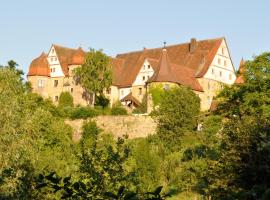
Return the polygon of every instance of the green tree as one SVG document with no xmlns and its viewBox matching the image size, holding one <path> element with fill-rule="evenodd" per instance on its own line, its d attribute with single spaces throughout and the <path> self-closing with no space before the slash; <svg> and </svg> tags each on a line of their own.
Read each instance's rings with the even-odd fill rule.
<svg viewBox="0 0 270 200">
<path fill-rule="evenodd" d="M 225 123 L 220 134 L 221 135 L 220 156 L 217 161 L 213 161 L 210 165 L 207 179 L 209 182 L 209 194 L 215 199 L 269 199 L 270 197 L 270 146 L 270 91 L 270 53 L 264 53 L 256 57 L 252 61 L 248 61 L 245 65 L 245 84 L 234 85 L 232 88 L 226 88 L 221 94 L 220 98 L 221 102 L 218 108 L 217 112 L 224 116 Z"/>
<path fill-rule="evenodd" d="M 193 131 L 197 124 L 197 117 L 199 113 L 200 107 L 200 101 L 198 96 L 194 92 L 187 88 L 182 86 L 178 86 L 180 87 L 176 87 L 169 89 L 171 90 L 164 91 L 164 94 L 161 99 L 160 104 L 158 108 L 154 113 L 154 117 L 157 122 L 157 133 L 161 140 L 168 143 L 171 147 L 180 142 L 180 137 L 185 133 L 189 131 Z"/>
<path fill-rule="evenodd" d="M 91 104 L 94 105 L 95 103 L 95 96 L 98 95 L 102 95 L 105 88 L 106 89 L 107 89 L 111 86 L 112 82 L 112 68 L 110 64 L 110 59 L 102 50 L 98 50 L 90 49 L 90 50 L 86 55 L 85 59 L 85 63 L 80 67 L 76 69 L 75 70 L 75 78 L 77 82 L 81 84 L 81 85 L 88 94 L 93 94 L 93 96 Z"/>
<path fill-rule="evenodd" d="M 60 94 L 59 101 L 59 107 L 73 107 L 73 99 L 72 95 L 68 92 L 63 92 Z"/>
</svg>

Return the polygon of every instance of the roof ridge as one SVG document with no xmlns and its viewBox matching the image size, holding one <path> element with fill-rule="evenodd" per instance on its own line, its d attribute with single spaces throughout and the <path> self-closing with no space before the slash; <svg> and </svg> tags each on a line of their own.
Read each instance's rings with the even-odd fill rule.
<svg viewBox="0 0 270 200">
<path fill-rule="evenodd" d="M 61 48 L 69 50 L 74 50 L 75 51 L 79 49 L 77 48 L 78 49 L 74 48 L 67 47 L 60 45 L 56 44 L 52 44 L 52 46 Z"/>
<path fill-rule="evenodd" d="M 150 48 L 146 48 L 141 50 L 137 50 L 124 53 L 117 54 L 116 57 L 119 56 L 130 54 L 134 53 L 138 53 L 150 50 L 154 50 L 161 49 L 162 51 L 163 47 L 162 46 L 160 47 Z M 224 35 L 223 37 L 219 37 L 210 39 L 197 40 L 197 42 L 204 42 L 208 41 L 221 40 L 225 38 Z M 185 42 L 183 43 L 174 44 L 170 45 L 166 45 L 166 49 L 171 48 L 169 47 L 174 47 L 176 46 L 189 44 L 191 42 Z"/>
</svg>

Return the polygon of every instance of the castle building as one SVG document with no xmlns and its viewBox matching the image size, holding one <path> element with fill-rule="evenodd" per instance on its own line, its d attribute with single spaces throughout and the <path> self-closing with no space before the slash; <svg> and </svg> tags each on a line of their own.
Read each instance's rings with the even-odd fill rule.
<svg viewBox="0 0 270 200">
<path fill-rule="evenodd" d="M 193 37 L 188 43 L 173 45 L 160 48 L 148 49 L 144 48 L 143 50 L 121 54 L 118 54 L 115 58 L 111 58 L 111 62 L 113 74 L 113 80 L 112 85 L 109 90 L 103 92 L 109 98 L 112 105 L 118 101 L 120 101 L 125 105 L 136 107 L 142 102 L 143 98 L 147 93 L 147 88 L 151 85 L 162 84 L 165 89 L 173 85 L 183 85 L 191 88 L 201 99 L 201 110 L 209 110 L 213 99 L 222 88 L 224 84 L 229 85 L 235 84 L 236 76 L 235 71 L 225 38 L 221 38 L 197 41 Z M 46 98 L 52 98 L 53 101 L 57 102 L 62 91 L 69 91 L 73 97 L 75 104 L 86 105 L 90 102 L 85 97 L 85 92 L 82 87 L 74 82 L 72 72 L 73 69 L 82 65 L 84 61 L 85 52 L 80 48 L 74 49 L 67 48 L 56 45 L 52 45 L 48 54 L 43 53 L 30 64 L 28 78 L 32 85 L 33 91 L 41 95 Z"/>
</svg>

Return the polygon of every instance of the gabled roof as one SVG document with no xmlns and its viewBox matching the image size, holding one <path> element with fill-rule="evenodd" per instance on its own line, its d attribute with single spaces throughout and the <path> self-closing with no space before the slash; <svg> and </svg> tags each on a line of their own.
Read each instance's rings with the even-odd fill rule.
<svg viewBox="0 0 270 200">
<path fill-rule="evenodd" d="M 239 84 L 244 83 L 244 77 L 245 65 L 244 67 L 245 63 L 245 62 L 243 58 L 242 58 L 240 62 L 238 73 L 237 77 L 235 81 L 236 84 Z"/>
<path fill-rule="evenodd" d="M 132 102 L 137 106 L 141 105 L 140 101 L 135 98 L 132 94 L 131 91 L 129 94 L 124 97 L 120 100 L 121 102 L 130 101 Z"/>
<path fill-rule="evenodd" d="M 79 53 L 80 50 L 78 49 L 67 48 L 62 46 L 53 44 L 53 46 L 55 50 L 59 61 L 62 68 L 62 70 L 65 76 L 68 76 L 69 74 L 68 65 L 74 64 L 73 63 L 73 56 Z"/>
<path fill-rule="evenodd" d="M 166 47 L 168 56 L 170 59 L 171 64 L 174 64 L 179 66 L 183 66 L 191 70 L 195 71 L 195 76 L 198 78 L 202 77 L 206 73 L 214 58 L 224 38 L 196 41 L 193 40 L 193 44 L 195 41 L 195 48 L 191 49 L 191 43 L 187 43 L 175 45 L 168 46 Z M 131 52 L 129 53 L 119 54 L 115 57 L 123 60 L 123 70 L 119 73 L 121 73 L 121 78 L 118 83 L 123 86 L 131 86 L 135 80 L 137 75 L 140 70 L 145 59 L 149 59 L 151 62 L 151 59 L 158 60 L 160 59 L 162 52 L 162 48 L 155 48 L 153 49 L 145 49 L 141 51 Z"/>
<path fill-rule="evenodd" d="M 42 76 L 50 76 L 49 65 L 47 59 L 47 55 L 43 52 L 40 56 L 32 61 L 29 68 L 29 72 L 28 72 L 27 76 L 37 76 L 35 75 Z"/>
</svg>

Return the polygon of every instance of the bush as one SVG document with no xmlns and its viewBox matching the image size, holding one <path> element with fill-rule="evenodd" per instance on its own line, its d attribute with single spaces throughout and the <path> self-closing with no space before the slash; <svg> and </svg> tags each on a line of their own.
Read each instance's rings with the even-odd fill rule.
<svg viewBox="0 0 270 200">
<path fill-rule="evenodd" d="M 74 110 L 71 114 L 70 118 L 73 119 L 84 119 L 94 117 L 100 114 L 99 113 L 97 110 L 96 110 L 92 108 L 86 107 L 78 107 L 74 109 Z"/>
<path fill-rule="evenodd" d="M 101 106 L 103 108 L 108 107 L 108 106 L 110 102 L 110 100 L 103 95 L 99 95 L 101 96 L 97 96 L 95 104 L 95 106 Z"/>
<path fill-rule="evenodd" d="M 111 115 L 127 115 L 127 110 L 125 108 L 121 107 L 113 107 L 111 110 Z"/>
<path fill-rule="evenodd" d="M 69 92 L 63 92 L 60 94 L 59 101 L 59 107 L 66 107 L 70 106 L 68 107 L 73 107 L 73 98 Z"/>
</svg>

